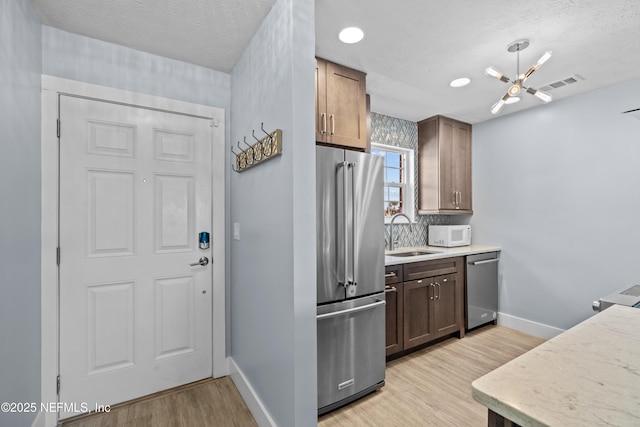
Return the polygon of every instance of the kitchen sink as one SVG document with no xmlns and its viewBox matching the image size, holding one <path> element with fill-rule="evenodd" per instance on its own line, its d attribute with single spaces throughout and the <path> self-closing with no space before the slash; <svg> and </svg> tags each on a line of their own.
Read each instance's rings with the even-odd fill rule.
<svg viewBox="0 0 640 427">
<path fill-rule="evenodd" d="M 408 252 L 403 252 L 399 253 L 387 254 L 387 256 L 396 257 L 403 257 L 420 256 L 422 255 L 437 254 L 441 252 L 420 251 L 410 251 Z"/>
</svg>

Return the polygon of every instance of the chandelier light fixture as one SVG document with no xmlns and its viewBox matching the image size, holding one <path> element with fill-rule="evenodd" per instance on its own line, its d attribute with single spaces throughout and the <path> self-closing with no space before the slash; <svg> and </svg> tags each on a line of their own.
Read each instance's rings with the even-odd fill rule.
<svg viewBox="0 0 640 427">
<path fill-rule="evenodd" d="M 518 95 L 523 91 L 534 96 L 544 103 L 548 103 L 553 99 L 551 94 L 523 85 L 531 75 L 535 71 L 551 57 L 552 51 L 545 52 L 536 63 L 529 68 L 524 74 L 520 74 L 520 60 L 519 56 L 520 52 L 529 46 L 529 40 L 523 39 L 514 42 L 507 47 L 508 52 L 517 52 L 516 80 L 512 80 L 493 67 L 489 67 L 485 69 L 485 74 L 506 83 L 511 84 L 504 96 L 495 103 L 491 108 L 491 114 L 499 114 L 504 105 L 519 101 Z"/>
</svg>

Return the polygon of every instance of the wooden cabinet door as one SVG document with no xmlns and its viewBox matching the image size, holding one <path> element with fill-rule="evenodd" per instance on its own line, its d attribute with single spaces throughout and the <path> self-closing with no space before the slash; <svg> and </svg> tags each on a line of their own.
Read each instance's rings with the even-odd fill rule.
<svg viewBox="0 0 640 427">
<path fill-rule="evenodd" d="M 439 118 L 438 138 L 440 161 L 440 210 L 454 210 L 467 211 L 471 209 L 471 125 L 446 118 Z"/>
<path fill-rule="evenodd" d="M 442 117 L 438 122 L 438 138 L 440 181 L 440 185 L 439 189 L 440 193 L 440 203 L 439 208 L 445 210 L 455 210 L 457 201 L 456 184 L 456 177 L 454 173 L 453 166 L 455 162 L 454 153 L 454 146 L 453 135 L 454 126 L 452 121 L 444 120 Z"/>
<path fill-rule="evenodd" d="M 386 310 L 386 355 L 388 356 L 403 350 L 403 283 L 396 283 L 394 284 L 385 286 Z"/>
<path fill-rule="evenodd" d="M 405 282 L 403 291 L 404 307 L 404 348 L 408 349 L 425 343 L 435 338 L 433 323 L 434 322 L 433 315 L 432 306 L 434 298 L 434 287 L 429 279 L 425 279 L 409 282 Z"/>
<path fill-rule="evenodd" d="M 456 274 L 435 277 L 431 279 L 435 287 L 434 292 L 434 305 L 433 309 L 434 317 L 434 330 L 436 337 L 444 336 L 453 333 L 459 332 L 460 328 L 460 321 L 459 316 L 460 312 L 459 307 L 461 303 L 459 294 L 457 291 Z"/>
<path fill-rule="evenodd" d="M 471 172 L 472 165 L 471 160 L 471 125 L 459 122 L 454 122 L 452 127 L 451 162 L 451 169 L 454 191 L 457 191 L 457 199 L 455 209 L 465 211 L 469 211 L 472 209 Z"/>
<path fill-rule="evenodd" d="M 322 59 L 317 59 L 316 78 L 316 141 L 361 149 L 367 149 L 367 117 L 366 94 L 366 74 Z"/>
<path fill-rule="evenodd" d="M 328 124 L 327 120 L 326 91 L 326 73 L 327 61 L 322 59 L 316 58 L 316 72 L 315 76 L 316 80 L 316 141 L 321 142 L 327 142 L 327 128 Z"/>
</svg>

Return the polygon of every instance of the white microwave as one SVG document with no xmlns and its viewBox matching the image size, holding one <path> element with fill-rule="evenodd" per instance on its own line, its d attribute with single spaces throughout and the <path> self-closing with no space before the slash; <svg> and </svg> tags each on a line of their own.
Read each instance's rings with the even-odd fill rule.
<svg viewBox="0 0 640 427">
<path fill-rule="evenodd" d="M 452 247 L 471 245 L 471 227 L 468 225 L 429 225 L 428 230 L 428 242 L 429 246 Z"/>
</svg>

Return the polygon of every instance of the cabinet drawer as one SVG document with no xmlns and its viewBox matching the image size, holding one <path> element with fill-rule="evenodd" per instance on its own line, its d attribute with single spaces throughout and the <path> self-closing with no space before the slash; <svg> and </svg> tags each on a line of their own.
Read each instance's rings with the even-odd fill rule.
<svg viewBox="0 0 640 427">
<path fill-rule="evenodd" d="M 430 277 L 457 273 L 463 266 L 463 257 L 451 257 L 453 258 L 448 258 L 426 261 L 404 264 L 403 267 L 403 281 L 411 281 Z"/>
<path fill-rule="evenodd" d="M 402 263 L 397 265 L 385 266 L 385 285 L 388 285 L 403 282 L 403 267 Z"/>
</svg>

